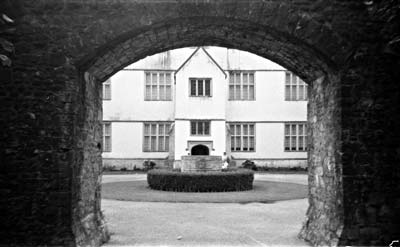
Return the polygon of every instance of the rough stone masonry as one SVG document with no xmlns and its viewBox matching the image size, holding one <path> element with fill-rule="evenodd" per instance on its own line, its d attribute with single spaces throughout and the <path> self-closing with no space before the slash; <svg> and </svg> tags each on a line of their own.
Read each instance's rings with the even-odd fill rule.
<svg viewBox="0 0 400 247">
<path fill-rule="evenodd" d="M 314 245 L 388 245 L 392 240 L 400 238 L 400 197 L 400 127 L 400 89 L 400 29 L 399 2 L 395 0 L 367 1 L 289 0 L 219 1 L 131 0 L 15 0 L 1 2 L 0 11 L 13 19 L 15 23 L 1 23 L 1 39 L 14 43 L 14 51 L 5 53 L 12 58 L 12 66 L 0 66 L 0 126 L 1 131 L 0 166 L 0 246 L 99 246 L 107 237 L 100 205 L 101 181 L 101 82 L 125 66 L 149 55 L 170 49 L 188 46 L 216 45 L 249 51 L 278 63 L 300 76 L 310 85 L 309 121 L 309 207 L 300 236 Z"/>
</svg>

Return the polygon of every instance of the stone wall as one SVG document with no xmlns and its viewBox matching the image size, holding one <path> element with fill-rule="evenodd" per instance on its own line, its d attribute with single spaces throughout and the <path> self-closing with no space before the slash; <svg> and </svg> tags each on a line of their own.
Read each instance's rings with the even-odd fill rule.
<svg viewBox="0 0 400 247">
<path fill-rule="evenodd" d="M 0 175 L 0 220 L 5 227 L 0 232 L 0 246 L 31 246 L 41 245 L 58 246 L 97 246 L 104 239 L 100 209 L 100 182 L 99 175 L 101 168 L 99 119 L 101 119 L 99 83 L 126 65 L 152 54 L 167 50 L 186 46 L 217 45 L 250 51 L 278 63 L 297 74 L 311 85 L 310 118 L 311 130 L 309 164 L 310 206 L 301 236 L 315 245 L 387 245 L 400 234 L 399 229 L 400 130 L 398 126 L 400 116 L 399 33 L 399 2 L 394 0 L 372 1 L 281 0 L 261 1 L 193 1 L 67 0 L 63 1 L 43 0 L 16 0 L 1 2 L 0 10 L 15 20 L 15 31 L 7 30 L 0 35 L 15 44 L 15 52 L 9 54 L 13 62 L 11 68 L 0 67 L 0 125 L 1 129 L 0 160 L 2 171 Z"/>
</svg>

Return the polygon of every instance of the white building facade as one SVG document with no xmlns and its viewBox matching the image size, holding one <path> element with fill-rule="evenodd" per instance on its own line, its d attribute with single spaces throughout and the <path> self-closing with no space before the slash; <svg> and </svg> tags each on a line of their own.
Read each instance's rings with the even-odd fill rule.
<svg viewBox="0 0 400 247">
<path fill-rule="evenodd" d="M 225 153 L 239 165 L 246 160 L 252 160 L 257 166 L 280 167 L 307 167 L 307 137 L 306 133 L 307 109 L 307 85 L 299 78 L 280 66 L 268 60 L 247 52 L 217 47 L 198 47 L 177 49 L 147 57 L 127 67 L 116 74 L 103 84 L 103 163 L 105 167 L 125 168 L 130 169 L 141 168 L 145 160 L 151 160 L 159 166 L 171 166 L 180 167 L 182 156 L 191 155 L 212 155 L 221 156 Z"/>
</svg>

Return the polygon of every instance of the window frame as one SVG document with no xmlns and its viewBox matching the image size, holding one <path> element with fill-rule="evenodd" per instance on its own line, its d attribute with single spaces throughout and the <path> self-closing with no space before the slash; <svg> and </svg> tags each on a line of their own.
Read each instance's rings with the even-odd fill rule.
<svg viewBox="0 0 400 247">
<path fill-rule="evenodd" d="M 256 71 L 238 70 L 229 70 L 228 87 L 228 101 L 256 101 Z M 240 90 L 240 97 L 236 99 L 236 87 L 239 86 Z M 247 86 L 247 99 L 244 98 L 244 86 L 246 86 Z M 243 77 L 244 78 L 243 74 L 247 74 L 247 84 L 245 85 Z M 240 81 L 239 84 L 236 80 L 236 74 L 240 74 Z M 231 85 L 233 88 L 233 98 L 231 98 Z M 253 91 L 252 98 L 250 98 L 251 92 L 250 88 L 253 87 Z M 251 79 L 250 81 L 251 76 L 249 75 L 252 75 L 253 79 L 252 83 L 250 83 Z M 233 81 L 230 79 L 234 77 Z"/>
<path fill-rule="evenodd" d="M 102 83 L 102 100 L 110 101 L 112 98 L 111 81 L 112 80 L 108 79 L 106 81 Z M 106 94 L 106 91 L 108 87 L 109 94 Z"/>
<path fill-rule="evenodd" d="M 211 136 L 211 121 L 209 120 L 190 120 L 190 124 L 189 128 L 190 136 Z M 197 124 L 201 123 L 204 124 L 203 129 L 204 134 L 200 134 L 198 133 L 199 125 Z M 196 132 L 194 135 L 192 132 L 192 124 L 196 124 Z M 205 134 L 205 130 L 206 128 L 205 124 L 207 124 L 208 122 L 208 134 Z"/>
<path fill-rule="evenodd" d="M 143 125 L 143 131 L 142 151 L 148 153 L 150 152 L 155 153 L 165 153 L 171 151 L 169 150 L 169 146 L 170 138 L 169 131 L 171 127 L 171 122 L 164 121 L 160 121 L 154 122 L 148 121 L 150 122 L 143 122 L 142 127 Z M 155 148 L 157 150 L 152 150 L 151 140 L 155 136 L 156 137 L 156 141 Z M 162 150 L 159 149 L 160 141 L 160 137 L 164 138 L 164 149 Z M 164 129 L 163 136 L 161 136 L 160 135 L 160 125 L 164 125 Z M 151 132 L 152 125 L 156 125 L 155 135 L 153 135 Z M 148 149 L 146 149 L 146 137 L 149 137 L 149 142 Z M 146 135 L 146 125 L 149 125 L 149 135 Z"/>
<path fill-rule="evenodd" d="M 207 98 L 208 97 L 212 97 L 213 93 L 213 89 L 212 91 L 213 85 L 212 78 L 202 77 L 190 77 L 188 82 L 189 84 L 188 88 L 189 90 L 189 97 L 203 97 Z M 205 95 L 198 95 L 198 81 L 201 80 L 203 81 L 203 94 Z M 196 95 L 192 95 L 192 85 L 191 81 L 193 80 L 196 80 Z M 208 80 L 210 81 L 210 95 L 206 95 L 206 85 L 205 81 Z"/>
<path fill-rule="evenodd" d="M 173 99 L 173 73 L 172 71 L 164 70 L 160 71 L 156 70 L 148 70 L 144 71 L 144 101 L 172 101 Z M 156 97 L 153 97 L 153 88 L 155 85 L 157 92 Z M 162 100 L 161 95 L 161 87 L 164 87 L 164 97 Z M 157 78 L 155 83 L 154 85 L 153 78 L 153 74 L 157 74 Z M 160 74 L 163 74 L 164 79 L 161 84 L 160 78 Z M 168 74 L 170 78 L 169 85 L 167 82 L 167 76 Z M 147 76 L 149 74 L 150 78 L 148 83 Z M 147 94 L 148 86 L 150 89 L 149 94 Z M 168 86 L 169 88 L 169 95 L 167 94 L 168 90 Z"/>
<path fill-rule="evenodd" d="M 301 78 L 297 76 L 293 73 L 289 71 L 285 71 L 284 88 L 284 100 L 287 101 L 308 101 L 308 84 L 304 82 Z M 303 87 L 303 96 L 302 94 L 300 98 L 300 87 Z M 295 91 L 295 98 L 293 95 L 293 87 Z M 289 98 L 288 96 L 289 93 Z"/>
<path fill-rule="evenodd" d="M 283 148 L 284 152 L 308 152 L 308 138 L 307 134 L 308 126 L 307 122 L 286 122 L 284 123 Z M 300 137 L 303 138 L 303 150 L 299 150 L 299 141 Z M 296 139 L 296 143 L 295 150 L 292 149 L 292 138 L 295 137 Z M 301 135 L 299 132 L 299 126 L 303 124 L 303 132 Z M 294 136 L 292 133 L 292 126 L 296 126 L 296 133 Z M 289 138 L 289 148 L 287 151 L 286 146 L 286 138 Z M 287 134 L 286 130 L 286 126 L 289 126 L 289 134 Z"/>
<path fill-rule="evenodd" d="M 104 121 L 103 123 L 102 121 L 102 152 L 108 152 L 106 153 L 112 152 L 112 123 L 108 121 Z M 106 150 L 106 138 L 109 137 L 109 149 Z M 108 135 L 106 135 L 106 125 L 108 125 L 110 130 Z"/>
<path fill-rule="evenodd" d="M 237 153 L 241 152 L 248 153 L 252 153 L 256 152 L 256 123 L 254 122 L 230 122 L 228 123 L 229 127 L 230 131 L 229 130 L 230 136 L 230 148 L 231 152 L 237 152 Z M 233 144 L 232 139 L 236 140 L 237 137 L 240 137 L 240 150 L 237 150 L 236 141 L 234 147 Z M 248 143 L 248 150 L 244 150 L 244 137 L 248 138 L 247 145 Z M 240 126 L 240 135 L 236 135 L 236 126 Z M 248 128 L 246 136 L 242 133 L 244 133 L 244 125 L 247 125 Z M 254 142 L 253 150 L 250 150 L 251 144 L 250 146 L 251 140 L 250 142 L 252 136 L 253 140 L 253 144 Z M 254 126 L 253 127 L 254 132 L 253 135 L 250 134 L 250 126 Z M 235 150 L 231 150 L 233 146 Z M 234 129 L 232 129 L 232 126 L 234 126 Z"/>
</svg>

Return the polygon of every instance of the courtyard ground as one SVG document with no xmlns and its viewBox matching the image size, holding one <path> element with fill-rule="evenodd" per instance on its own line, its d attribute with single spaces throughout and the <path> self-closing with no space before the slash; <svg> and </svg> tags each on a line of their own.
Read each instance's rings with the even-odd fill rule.
<svg viewBox="0 0 400 247">
<path fill-rule="evenodd" d="M 305 242 L 298 239 L 297 235 L 301 227 L 307 207 L 307 199 L 281 201 L 269 204 L 259 203 L 238 204 L 234 203 L 175 203 L 153 202 L 132 202 L 103 199 L 102 206 L 111 234 L 111 240 L 104 246 L 244 246 L 308 246 Z M 307 184 L 307 176 L 303 174 L 256 174 L 255 179 L 258 180 L 297 183 L 302 185 Z M 103 183 L 126 181 L 146 180 L 146 174 L 132 174 L 128 175 L 103 175 Z"/>
</svg>

